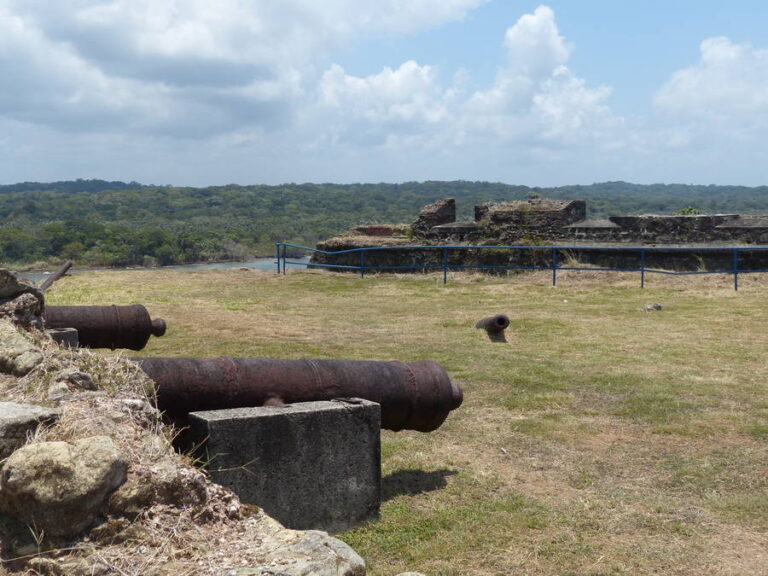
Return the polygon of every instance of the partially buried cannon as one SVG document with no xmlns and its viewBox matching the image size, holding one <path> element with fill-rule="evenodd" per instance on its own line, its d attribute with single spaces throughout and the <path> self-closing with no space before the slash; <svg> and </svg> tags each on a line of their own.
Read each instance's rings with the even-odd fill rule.
<svg viewBox="0 0 768 576">
<path fill-rule="evenodd" d="M 510 324 L 509 317 L 503 314 L 500 314 L 482 319 L 475 324 L 475 328 L 486 330 L 489 334 L 497 334 L 502 332 L 508 328 Z"/>
<path fill-rule="evenodd" d="M 45 306 L 43 314 L 46 328 L 53 329 L 73 328 L 77 330 L 79 345 L 91 348 L 107 348 L 111 349 L 124 348 L 139 351 L 145 347 L 151 335 L 160 337 L 166 333 L 166 322 L 160 318 L 152 319 L 143 305 L 130 305 L 122 306 L 112 305 L 110 306 Z"/>
<path fill-rule="evenodd" d="M 506 343 L 506 338 L 503 332 L 510 326 L 510 321 L 508 316 L 503 314 L 499 314 L 493 316 L 481 319 L 475 324 L 475 328 L 485 330 L 489 339 L 493 342 L 499 342 Z"/>
<path fill-rule="evenodd" d="M 439 364 L 428 360 L 411 363 L 396 362 L 247 358 L 222 357 L 205 359 L 173 358 L 134 358 L 142 370 L 157 384 L 157 407 L 172 419 L 183 420 L 190 412 L 256 406 L 267 404 L 291 403 L 356 397 L 379 403 L 381 407 L 381 427 L 396 431 L 406 429 L 428 432 L 437 429 L 445 420 L 450 412 L 462 405 L 463 395 L 461 388 L 451 382 L 447 374 Z"/>
</svg>

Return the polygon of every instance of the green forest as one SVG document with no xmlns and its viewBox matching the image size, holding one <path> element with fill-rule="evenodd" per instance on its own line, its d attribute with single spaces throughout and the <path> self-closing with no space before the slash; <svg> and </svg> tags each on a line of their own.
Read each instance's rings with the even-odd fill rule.
<svg viewBox="0 0 768 576">
<path fill-rule="evenodd" d="M 69 259 L 85 266 L 149 266 L 246 259 L 256 255 L 274 255 L 274 242 L 284 241 L 311 246 L 319 240 L 342 232 L 355 225 L 412 222 L 425 204 L 450 196 L 458 201 L 459 219 L 471 219 L 474 204 L 490 201 L 519 200 L 533 193 L 546 197 L 587 200 L 590 217 L 644 213 L 671 214 L 683 210 L 705 213 L 768 213 L 768 187 L 672 185 L 639 185 L 622 182 L 609 182 L 590 185 L 543 188 L 484 182 L 455 181 L 447 182 L 434 181 L 393 184 L 337 184 L 231 185 L 200 188 L 146 185 L 98 180 L 80 180 L 60 182 L 0 185 L 0 263 L 12 267 L 57 263 Z"/>
</svg>

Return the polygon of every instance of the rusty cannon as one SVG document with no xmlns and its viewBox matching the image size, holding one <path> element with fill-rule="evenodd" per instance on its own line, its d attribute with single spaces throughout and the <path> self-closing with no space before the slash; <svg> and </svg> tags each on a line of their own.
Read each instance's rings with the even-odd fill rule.
<svg viewBox="0 0 768 576">
<path fill-rule="evenodd" d="M 498 314 L 493 316 L 481 319 L 475 324 L 475 328 L 485 330 L 489 339 L 493 342 L 502 343 L 506 343 L 506 338 L 504 332 L 510 325 L 510 320 L 508 316 L 503 314 Z"/>
<path fill-rule="evenodd" d="M 112 305 L 110 306 L 45 306 L 43 314 L 46 328 L 52 329 L 75 328 L 78 332 L 78 339 L 81 346 L 93 348 L 124 348 L 139 351 L 145 347 L 151 335 L 162 336 L 166 330 L 166 322 L 160 318 L 152 319 L 143 305 L 130 305 L 122 306 Z"/>
<path fill-rule="evenodd" d="M 462 405 L 463 395 L 461 388 L 454 384 L 440 365 L 429 360 L 410 363 L 397 362 L 318 360 L 303 359 L 299 360 L 221 357 L 205 359 L 173 358 L 134 358 L 142 370 L 156 383 L 157 407 L 172 419 L 184 419 L 188 412 L 356 397 L 376 402 L 381 405 L 381 427 L 396 431 L 406 429 L 428 432 L 437 429 L 445 420 L 450 412 Z"/>
<path fill-rule="evenodd" d="M 501 333 L 509 327 L 510 323 L 509 317 L 503 314 L 499 314 L 493 316 L 481 319 L 475 324 L 475 328 L 479 329 L 483 329 L 490 334 L 497 334 Z"/>
</svg>

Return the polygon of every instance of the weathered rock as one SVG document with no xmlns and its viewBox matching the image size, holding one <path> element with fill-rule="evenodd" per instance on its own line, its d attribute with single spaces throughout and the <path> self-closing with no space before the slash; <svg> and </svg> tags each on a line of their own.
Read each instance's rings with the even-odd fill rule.
<svg viewBox="0 0 768 576">
<path fill-rule="evenodd" d="M 23 294 L 15 298 L 4 302 L 0 306 L 0 317 L 6 317 L 13 321 L 14 323 L 23 327 L 40 329 L 42 326 L 41 312 L 42 308 L 41 304 L 33 294 Z"/>
<path fill-rule="evenodd" d="M 42 556 L 33 558 L 28 562 L 28 567 L 33 570 L 35 574 L 53 576 L 104 576 L 115 573 L 108 568 L 109 567 L 97 558 L 91 559 L 76 558 L 64 559 L 59 560 Z"/>
<path fill-rule="evenodd" d="M 140 513 L 145 509 L 155 504 L 164 504 L 178 507 L 202 505 L 207 500 L 207 492 L 204 474 L 198 470 L 180 467 L 170 458 L 164 458 L 145 470 L 143 474 L 129 477 L 128 481 L 115 491 L 109 499 L 109 510 L 114 513 L 132 516 Z"/>
<path fill-rule="evenodd" d="M 92 523 L 102 508 L 109 494 L 125 481 L 128 464 L 109 437 L 98 436 L 79 440 L 71 444 L 64 442 L 46 442 L 30 444 L 21 448 L 12 454 L 1 469 L 0 486 L 0 511 L 43 532 L 47 537 L 72 537 Z"/>
<path fill-rule="evenodd" d="M 21 280 L 12 272 L 6 269 L 0 268 L 0 317 L 7 317 L 19 325 L 41 327 L 41 316 L 44 304 L 43 294 L 36 287 Z"/>
<path fill-rule="evenodd" d="M 322 531 L 310 531 L 298 532 L 287 530 L 265 532 L 262 544 L 265 549 L 272 550 L 267 556 L 262 566 L 239 569 L 233 573 L 239 576 L 259 576 L 271 574 L 278 576 L 365 576 L 366 570 L 364 561 L 350 546 Z"/>
<path fill-rule="evenodd" d="M 9 270 L 4 268 L 0 268 L 0 299 L 10 299 L 25 293 L 31 293 L 37 295 L 42 301 L 42 293 L 33 285 L 19 278 L 16 274 Z"/>
<path fill-rule="evenodd" d="M 42 353 L 36 346 L 20 333 L 12 323 L 5 319 L 0 319 L 0 372 L 22 376 L 28 373 L 38 365 L 43 359 Z"/>
<path fill-rule="evenodd" d="M 0 460 L 7 458 L 14 451 L 24 444 L 28 435 L 34 433 L 41 424 L 55 422 L 59 415 L 57 411 L 49 408 L 33 405 L 28 405 L 9 402 L 0 402 Z"/>
<path fill-rule="evenodd" d="M 59 400 L 70 394 L 70 389 L 65 383 L 61 382 L 55 382 L 49 386 L 46 392 L 46 397 L 50 400 L 54 401 Z"/>
<path fill-rule="evenodd" d="M 427 233 L 432 227 L 452 223 L 456 221 L 456 204 L 455 199 L 450 198 L 448 199 L 442 199 L 426 206 L 422 209 L 417 220 L 413 223 L 412 228 L 414 233 L 423 235 Z"/>
<path fill-rule="evenodd" d="M 60 372 L 56 377 L 56 382 L 68 383 L 71 384 L 77 388 L 85 390 L 97 390 L 98 388 L 90 374 L 81 371 L 75 368 L 69 368 Z"/>
</svg>

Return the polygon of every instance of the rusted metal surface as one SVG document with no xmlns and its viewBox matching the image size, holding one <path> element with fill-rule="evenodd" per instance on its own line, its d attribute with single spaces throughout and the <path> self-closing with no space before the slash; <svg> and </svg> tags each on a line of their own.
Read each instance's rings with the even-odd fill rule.
<svg viewBox="0 0 768 576">
<path fill-rule="evenodd" d="M 510 323 L 509 317 L 503 314 L 499 314 L 479 320 L 475 325 L 476 328 L 485 330 L 490 334 L 498 334 L 507 329 Z"/>
<path fill-rule="evenodd" d="M 463 399 L 462 389 L 452 383 L 440 364 L 429 361 L 409 363 L 396 362 L 317 360 L 296 360 L 222 357 L 206 359 L 172 358 L 138 358 L 134 359 L 148 376 L 157 384 L 157 407 L 171 418 L 184 418 L 189 412 L 272 404 L 324 400 L 348 397 L 357 397 L 380 403 L 382 412 L 382 427 L 392 430 L 408 429 L 426 432 L 437 429 L 447 417 L 450 411 L 459 407 Z"/>
<path fill-rule="evenodd" d="M 151 319 L 144 305 L 112 306 L 46 306 L 43 313 L 46 328 L 56 329 L 65 328 L 75 328 L 78 332 L 79 345 L 83 347 L 140 350 L 145 347 L 151 335 L 162 336 L 167 328 L 163 319 Z"/>
</svg>

